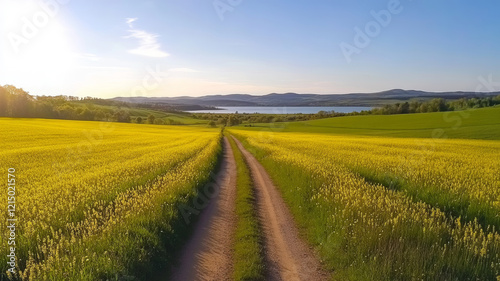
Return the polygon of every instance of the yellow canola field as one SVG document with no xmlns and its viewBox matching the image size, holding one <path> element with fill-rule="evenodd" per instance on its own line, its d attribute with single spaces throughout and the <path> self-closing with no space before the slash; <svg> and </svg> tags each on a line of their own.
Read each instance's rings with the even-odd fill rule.
<svg viewBox="0 0 500 281">
<path fill-rule="evenodd" d="M 129 238 L 129 230 L 141 232 L 141 225 L 152 225 L 161 223 L 167 203 L 172 204 L 193 194 L 193 187 L 207 179 L 215 164 L 220 148 L 219 142 L 220 132 L 214 129 L 93 122 L 0 118 L 2 152 L 0 156 L 1 169 L 6 177 L 8 168 L 16 168 L 16 235 L 18 266 L 24 279 L 39 280 L 77 277 L 82 280 L 97 278 L 91 268 L 116 267 L 122 269 L 128 266 L 123 259 L 128 258 L 127 253 L 140 250 L 133 248 L 133 243 L 147 243 Z M 7 232 L 2 230 L 0 238 L 2 270 L 6 272 Z M 146 258 L 149 253 L 134 253 L 136 259 Z M 0 200 L 0 209 L 6 210 L 7 200 Z M 6 221 L 7 212 L 2 212 L 2 220 Z M 171 206 L 169 214 L 173 215 L 176 209 Z"/>
<path fill-rule="evenodd" d="M 352 270 L 361 269 L 368 263 L 377 265 L 363 271 L 377 277 L 395 280 L 453 280 L 459 276 L 463 279 L 486 277 L 491 278 L 500 275 L 500 235 L 491 227 L 482 226 L 476 221 L 465 222 L 425 202 L 412 199 L 404 193 L 367 180 L 356 171 L 370 171 L 374 174 L 389 174 L 416 185 L 433 188 L 436 195 L 441 192 L 476 199 L 493 208 L 498 208 L 500 199 L 500 143 L 493 141 L 465 140 L 444 140 L 345 136 L 297 133 L 262 133 L 240 130 L 230 130 L 234 135 L 247 142 L 249 147 L 260 159 L 281 189 L 298 216 L 314 213 L 309 219 L 320 220 L 324 227 L 323 238 L 317 238 L 325 254 L 324 258 L 339 259 L 343 255 L 348 256 L 343 260 Z M 302 199 L 306 206 L 297 206 Z M 301 208 L 313 208 L 302 213 Z"/>
<path fill-rule="evenodd" d="M 456 195 L 473 199 L 489 205 L 500 210 L 500 142 L 496 141 L 444 139 L 361 137 L 345 136 L 330 136 L 311 134 L 278 133 L 269 135 L 261 135 L 252 138 L 252 143 L 259 142 L 259 146 L 271 149 L 281 148 L 285 154 L 290 151 L 299 152 L 312 158 L 320 157 L 324 162 L 332 162 L 347 167 L 389 176 L 412 183 L 422 188 L 433 188 Z M 238 134 L 245 134 L 239 130 Z"/>
</svg>

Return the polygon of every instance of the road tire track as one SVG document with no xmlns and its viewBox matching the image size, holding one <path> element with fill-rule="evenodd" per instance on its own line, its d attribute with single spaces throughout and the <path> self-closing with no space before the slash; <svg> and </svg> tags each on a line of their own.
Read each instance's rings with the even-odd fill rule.
<svg viewBox="0 0 500 281">
<path fill-rule="evenodd" d="M 298 230 L 292 216 L 285 203 L 280 193 L 274 185 L 270 177 L 264 168 L 256 159 L 252 154 L 247 151 L 237 139 L 233 137 L 246 160 L 250 169 L 256 193 L 257 208 L 262 228 L 264 239 L 266 270 L 266 280 L 282 280 L 286 281 L 303 280 L 313 280 L 317 281 L 329 279 L 329 274 L 323 270 L 321 264 L 312 249 L 301 238 Z"/>
<path fill-rule="evenodd" d="M 223 158 L 220 169 L 216 177 L 216 185 L 220 190 L 219 194 L 212 198 L 209 204 L 201 213 L 194 230 L 192 236 L 181 251 L 179 264 L 173 270 L 171 280 L 186 281 L 194 280 L 198 281 L 227 280 L 231 280 L 233 272 L 233 262 L 232 258 L 234 234 L 236 225 L 235 202 L 236 204 L 236 165 L 232 149 L 227 138 L 224 138 L 223 145 Z"/>
</svg>

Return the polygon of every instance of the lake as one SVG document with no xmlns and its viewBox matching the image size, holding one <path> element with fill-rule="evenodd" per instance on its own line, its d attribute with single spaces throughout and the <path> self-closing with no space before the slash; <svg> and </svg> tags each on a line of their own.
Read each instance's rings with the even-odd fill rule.
<svg viewBox="0 0 500 281">
<path fill-rule="evenodd" d="M 220 110 L 205 110 L 187 111 L 193 113 L 220 113 L 229 114 L 238 112 L 239 113 L 250 113 L 273 114 L 314 114 L 320 111 L 332 111 L 343 113 L 350 113 L 356 111 L 371 110 L 371 107 L 311 107 L 274 107 L 268 106 L 270 107 L 220 107 Z"/>
</svg>

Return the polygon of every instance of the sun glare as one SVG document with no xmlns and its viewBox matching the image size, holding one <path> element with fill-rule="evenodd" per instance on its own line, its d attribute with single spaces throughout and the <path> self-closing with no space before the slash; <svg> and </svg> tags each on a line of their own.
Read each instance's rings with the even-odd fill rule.
<svg viewBox="0 0 500 281">
<path fill-rule="evenodd" d="M 61 81 L 69 73 L 76 56 L 69 34 L 69 30 L 66 29 L 62 18 L 58 14 L 39 5 L 34 1 L 25 1 L 21 2 L 13 1 L 2 1 L 2 12 L 1 12 L 3 31 L 7 39 L 4 43 L 4 48 L 1 73 L 4 77 L 7 76 L 10 81 L 19 79 L 19 76 L 25 76 L 29 75 L 30 79 L 37 80 L 31 82 L 39 82 L 43 84 Z"/>
</svg>

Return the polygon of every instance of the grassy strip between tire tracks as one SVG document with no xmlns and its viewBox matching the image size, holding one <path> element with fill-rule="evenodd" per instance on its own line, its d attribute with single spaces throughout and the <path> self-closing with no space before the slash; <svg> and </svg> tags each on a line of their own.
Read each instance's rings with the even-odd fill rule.
<svg viewBox="0 0 500 281">
<path fill-rule="evenodd" d="M 253 186 L 249 168 L 236 144 L 232 138 L 227 135 L 232 148 L 237 166 L 237 196 L 236 203 L 237 227 L 235 235 L 234 256 L 234 280 L 264 280 L 264 273 L 263 252 L 262 241 L 260 233 L 260 228 L 255 207 L 255 198 Z"/>
</svg>

